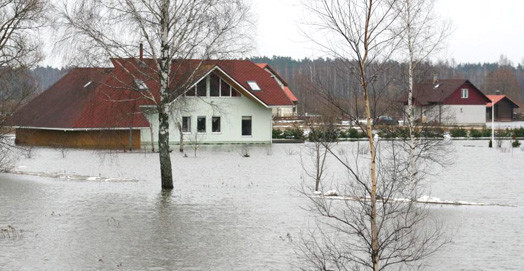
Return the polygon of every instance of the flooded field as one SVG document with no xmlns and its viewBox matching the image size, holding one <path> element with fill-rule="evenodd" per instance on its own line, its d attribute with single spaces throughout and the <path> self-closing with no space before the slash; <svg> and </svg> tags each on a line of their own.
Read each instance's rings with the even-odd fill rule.
<svg viewBox="0 0 524 271">
<path fill-rule="evenodd" d="M 175 176 L 175 190 L 170 194 L 161 193 L 157 155 L 144 153 L 114 153 L 74 150 L 33 149 L 30 156 L 21 158 L 13 170 L 16 174 L 0 174 L 0 228 L 13 227 L 10 237 L 0 237 L 0 270 L 264 270 L 294 270 L 300 265 L 295 256 L 293 243 L 313 220 L 312 215 L 302 209 L 308 202 L 297 191 L 303 177 L 301 163 L 302 144 L 249 147 L 249 158 L 242 157 L 241 147 L 231 146 L 202 147 L 195 158 L 190 151 L 186 159 L 178 153 L 172 153 Z M 510 205 L 515 207 L 491 206 L 454 206 L 436 205 L 429 208 L 432 214 L 440 218 L 453 242 L 428 261 L 429 270 L 522 270 L 524 266 L 524 195 L 524 150 L 507 148 L 503 151 L 487 148 L 487 141 L 454 141 L 454 151 L 449 153 L 454 162 L 428 178 L 432 196 L 444 200 Z M 332 163 L 330 170 L 332 176 L 343 176 L 342 169 Z M 345 148 L 354 143 L 343 143 L 338 147 Z"/>
</svg>

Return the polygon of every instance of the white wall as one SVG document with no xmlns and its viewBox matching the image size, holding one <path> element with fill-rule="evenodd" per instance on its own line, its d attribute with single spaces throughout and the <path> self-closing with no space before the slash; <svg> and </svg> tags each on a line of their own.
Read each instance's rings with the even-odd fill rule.
<svg viewBox="0 0 524 271">
<path fill-rule="evenodd" d="M 444 105 L 443 108 L 443 112 L 450 117 L 446 122 L 447 124 L 466 125 L 486 125 L 486 105 Z"/>
<path fill-rule="evenodd" d="M 415 119 L 420 119 L 422 109 L 422 118 L 423 122 L 437 122 L 441 121 L 443 124 L 450 125 L 486 125 L 486 109 L 485 105 L 442 105 L 440 109 L 438 104 L 433 106 L 415 107 Z"/>
<path fill-rule="evenodd" d="M 229 143 L 272 143 L 272 112 L 270 108 L 266 108 L 262 105 L 242 95 L 241 97 L 185 97 L 183 101 L 179 101 L 173 105 L 173 109 L 170 118 L 170 144 L 179 144 L 180 135 L 174 120 L 181 121 L 183 116 L 191 116 L 191 133 L 184 133 L 184 140 L 186 144 L 196 140 L 200 143 L 208 144 Z M 252 136 L 242 136 L 241 128 L 242 116 L 252 116 Z M 158 140 L 158 114 L 154 113 L 145 113 L 146 117 L 152 125 L 155 145 Z M 143 147 L 147 147 L 151 146 L 151 134 L 150 129 L 142 129 L 141 138 Z M 197 133 L 197 116 L 206 116 L 206 133 Z M 212 133 L 212 116 L 221 116 L 221 133 Z"/>
<path fill-rule="evenodd" d="M 283 107 L 273 108 L 272 112 L 273 116 L 278 117 L 292 117 L 296 116 L 296 106 L 289 106 L 287 107 Z"/>
</svg>

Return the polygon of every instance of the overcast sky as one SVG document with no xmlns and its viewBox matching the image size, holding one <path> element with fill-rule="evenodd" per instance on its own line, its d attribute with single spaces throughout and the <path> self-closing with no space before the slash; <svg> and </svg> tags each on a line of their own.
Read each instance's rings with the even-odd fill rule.
<svg viewBox="0 0 524 271">
<path fill-rule="evenodd" d="M 502 54 L 509 58 L 515 64 L 523 63 L 524 59 L 524 0 L 437 0 L 436 12 L 443 18 L 451 22 L 453 31 L 447 43 L 446 49 L 439 54 L 437 58 L 448 60 L 454 59 L 457 63 L 497 62 Z M 302 17 L 305 13 L 300 3 L 308 0 L 252 0 L 252 12 L 256 20 L 256 49 L 252 52 L 251 56 L 288 56 L 299 59 L 306 57 L 312 58 L 322 56 L 306 38 L 300 32 Z M 60 57 L 47 57 L 40 65 L 60 66 Z"/>
<path fill-rule="evenodd" d="M 436 11 L 441 17 L 451 21 L 453 32 L 449 38 L 445 50 L 439 54 L 439 58 L 448 60 L 455 59 L 456 63 L 473 62 L 497 62 L 501 54 L 505 55 L 515 64 L 523 63 L 524 54 L 524 0 L 437 0 Z M 318 56 L 311 43 L 304 38 L 300 31 L 301 16 L 304 16 L 304 12 L 300 6 L 300 0 L 253 0 L 253 11 L 257 16 L 257 49 L 252 55 L 270 56 L 274 55 L 289 56 L 295 58 L 314 57 Z"/>
</svg>

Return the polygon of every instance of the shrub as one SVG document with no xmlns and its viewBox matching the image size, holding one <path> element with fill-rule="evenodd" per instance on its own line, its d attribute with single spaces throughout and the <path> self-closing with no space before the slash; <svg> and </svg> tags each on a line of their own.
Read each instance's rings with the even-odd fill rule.
<svg viewBox="0 0 524 271">
<path fill-rule="evenodd" d="M 358 138 L 362 138 L 364 137 L 362 132 L 359 132 L 357 129 L 351 128 L 347 130 L 346 134 L 348 138 L 354 138 L 354 139 Z"/>
<path fill-rule="evenodd" d="M 491 131 L 492 133 L 491 129 L 486 128 L 485 126 L 481 131 L 482 137 L 491 137 Z"/>
<path fill-rule="evenodd" d="M 444 131 L 442 128 L 438 127 L 436 128 L 427 128 L 421 131 L 420 133 L 422 137 L 431 138 L 442 138 L 444 135 Z"/>
<path fill-rule="evenodd" d="M 472 128 L 469 132 L 469 136 L 473 138 L 479 138 L 483 136 L 482 131 L 481 131 L 477 129 Z"/>
<path fill-rule="evenodd" d="M 283 138 L 283 131 L 279 129 L 275 129 L 275 127 L 272 131 L 272 138 L 278 139 Z"/>
<path fill-rule="evenodd" d="M 327 142 L 335 142 L 337 139 L 339 135 L 337 129 L 336 131 L 332 125 L 330 125 L 324 129 L 320 128 L 312 128 L 308 136 L 308 140 L 312 142 L 322 142 L 320 141 Z"/>
<path fill-rule="evenodd" d="M 514 148 L 516 148 L 520 147 L 521 143 L 520 144 L 519 140 L 516 140 L 512 142 L 512 147 Z"/>
<path fill-rule="evenodd" d="M 454 128 L 449 131 L 452 138 L 453 137 L 467 137 L 467 131 L 465 129 L 461 128 Z"/>
<path fill-rule="evenodd" d="M 516 137 L 524 137 L 524 127 L 520 127 L 522 128 L 515 128 L 514 131 L 513 131 Z"/>
</svg>

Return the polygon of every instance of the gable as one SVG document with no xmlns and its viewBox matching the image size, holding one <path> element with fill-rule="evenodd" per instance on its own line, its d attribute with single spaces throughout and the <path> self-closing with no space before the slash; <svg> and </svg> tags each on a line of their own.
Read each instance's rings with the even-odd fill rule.
<svg viewBox="0 0 524 271">
<path fill-rule="evenodd" d="M 484 94 L 471 83 L 469 81 L 465 81 L 461 86 L 456 89 L 448 96 L 444 99 L 443 103 L 450 105 L 484 105 L 491 101 Z M 467 90 L 468 95 L 467 99 L 462 97 L 462 91 L 463 89 Z"/>
</svg>

